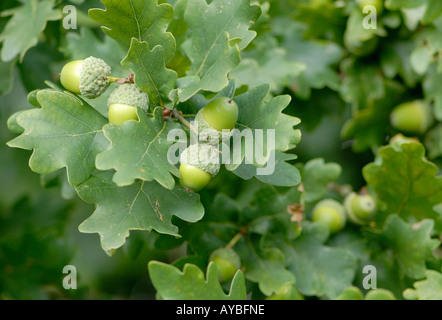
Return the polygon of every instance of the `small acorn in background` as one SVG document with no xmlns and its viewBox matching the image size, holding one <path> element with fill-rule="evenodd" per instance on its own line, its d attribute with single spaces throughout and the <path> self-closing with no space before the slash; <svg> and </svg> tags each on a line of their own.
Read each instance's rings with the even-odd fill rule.
<svg viewBox="0 0 442 320">
<path fill-rule="evenodd" d="M 231 280 L 237 271 L 241 266 L 241 261 L 239 256 L 234 249 L 230 248 L 220 248 L 214 251 L 213 251 L 209 258 L 209 260 L 214 262 L 216 264 L 218 272 L 218 277 L 221 283 L 223 282 Z"/>
<path fill-rule="evenodd" d="M 222 141 L 230 137 L 230 132 L 235 126 L 238 120 L 238 113 L 239 113 L 237 104 L 231 98 L 225 97 L 220 97 L 211 101 L 197 113 L 195 120 L 198 127 L 199 141 L 202 142 L 212 144 L 218 144 Z M 229 132 L 222 132 L 228 130 Z"/>
<path fill-rule="evenodd" d="M 356 224 L 361 225 L 367 224 L 368 222 L 372 221 L 377 211 L 377 207 L 375 199 L 371 195 L 367 194 L 361 195 L 353 192 L 346 196 L 344 202 L 344 206 L 348 217 L 350 221 Z"/>
<path fill-rule="evenodd" d="M 346 219 L 345 210 L 342 204 L 337 201 L 333 199 L 324 199 L 317 203 L 313 209 L 312 217 L 312 221 L 320 223 L 326 225 L 331 233 L 335 233 L 343 229 L 346 223 Z"/>
<path fill-rule="evenodd" d="M 74 93 L 83 95 L 84 97 L 92 99 L 97 97 L 104 93 L 110 84 L 111 68 L 104 60 L 90 56 L 88 59 L 71 61 L 64 66 L 60 74 L 60 81 L 64 88 Z"/>
<path fill-rule="evenodd" d="M 390 121 L 392 126 L 396 129 L 403 132 L 415 134 L 422 134 L 426 132 L 433 122 L 432 111 L 430 105 L 426 101 L 422 100 L 413 100 L 415 101 L 407 102 L 403 103 L 394 108 L 390 115 Z"/>
<path fill-rule="evenodd" d="M 149 107 L 148 100 L 148 96 L 142 91 L 134 84 L 127 83 L 120 85 L 113 90 L 108 99 L 109 115 L 109 123 L 120 125 L 125 122 L 129 120 L 139 120 L 137 113 L 137 106 L 143 110 L 147 111 Z"/>
</svg>

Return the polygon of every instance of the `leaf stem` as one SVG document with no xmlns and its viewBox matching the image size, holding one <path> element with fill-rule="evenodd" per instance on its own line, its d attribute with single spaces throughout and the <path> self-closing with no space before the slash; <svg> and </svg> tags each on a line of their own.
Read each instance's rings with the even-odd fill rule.
<svg viewBox="0 0 442 320">
<path fill-rule="evenodd" d="M 239 240 L 246 234 L 245 228 L 243 228 L 240 232 L 235 235 L 225 247 L 226 248 L 230 248 L 234 247 Z"/>
<path fill-rule="evenodd" d="M 106 77 L 106 81 L 107 80 L 111 83 L 117 83 L 121 84 L 130 83 L 134 83 L 134 75 L 132 72 L 128 77 L 124 78 L 118 78 L 110 76 Z"/>
<path fill-rule="evenodd" d="M 172 112 L 173 116 L 181 122 L 193 132 L 196 134 L 198 134 L 198 133 L 193 125 L 182 116 L 179 113 L 176 109 L 173 109 Z"/>
</svg>

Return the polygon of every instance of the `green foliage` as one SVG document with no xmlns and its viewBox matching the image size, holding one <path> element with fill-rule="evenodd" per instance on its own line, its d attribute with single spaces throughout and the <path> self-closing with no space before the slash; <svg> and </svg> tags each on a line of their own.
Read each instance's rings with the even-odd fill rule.
<svg viewBox="0 0 442 320">
<path fill-rule="evenodd" d="M 375 13 L 376 29 L 364 28 L 368 13 L 362 11 L 365 1 L 136 0 L 66 1 L 44 0 L 16 1 L 2 0 L 0 6 L 0 180 L 0 265 L 0 299 L 133 299 L 232 300 L 257 299 L 280 300 L 347 300 L 442 299 L 441 255 L 442 217 L 442 96 L 440 86 L 442 78 L 442 2 L 434 0 L 385 0 Z M 196 142 L 194 120 L 210 102 L 222 97 L 234 100 L 238 107 L 237 135 L 211 147 L 234 162 L 218 164 L 206 187 L 196 192 L 182 186 L 180 163 L 171 162 L 172 147 Z M 60 71 L 67 62 L 92 57 L 103 59 L 112 69 L 112 75 L 104 79 L 111 86 L 95 100 L 65 90 L 60 82 Z M 325 200 L 335 203 L 344 217 L 345 199 L 353 195 L 372 195 L 377 213 L 360 223 L 344 223 L 330 232 L 326 225 L 315 222 L 315 208 Z M 134 118 L 119 125 L 109 123 L 108 95 L 120 85 L 129 83 L 146 94 L 150 106 L 133 106 Z M 414 132 L 401 132 L 405 128 L 390 121 L 397 116 L 394 108 L 414 100 L 424 103 L 430 120 Z M 63 267 L 70 264 L 79 268 L 79 289 L 75 292 L 62 289 Z M 73 4 L 78 12 L 78 30 L 64 30 L 64 6 Z M 213 259 L 213 252 L 234 251 L 234 263 Z M 228 266 L 225 279 L 219 279 L 221 265 Z M 405 109 L 406 123 L 418 118 Z M 375 276 L 376 289 L 367 285 L 368 277 Z M 367 265 L 377 270 L 375 275 L 366 273 Z"/>
<path fill-rule="evenodd" d="M 402 217 L 407 218 L 413 218 L 417 221 L 427 218 L 433 219 L 436 229 L 440 230 L 441 226 L 441 216 L 433 209 L 439 202 L 442 196 L 442 179 L 436 175 L 438 171 L 438 167 L 424 158 L 424 148 L 420 143 L 414 142 L 402 144 L 398 149 L 393 146 L 385 146 L 379 150 L 377 161 L 366 166 L 363 172 L 368 185 L 374 190 L 380 201 L 386 202 L 385 208 L 381 209 L 382 213 L 377 215 L 380 221 L 385 220 L 386 217 L 392 214 L 397 214 Z"/>
<path fill-rule="evenodd" d="M 23 1 L 22 5 L 2 12 L 1 16 L 12 16 L 8 21 L 0 36 L 0 42 L 3 42 L 1 53 L 1 60 L 5 62 L 11 61 L 18 56 L 21 61 L 28 50 L 37 44 L 39 35 L 45 28 L 48 21 L 59 20 L 61 17 L 61 12 L 53 8 L 55 4 L 53 0 L 31 0 L 29 1 Z"/>
<path fill-rule="evenodd" d="M 406 299 L 415 300 L 415 299 L 422 300 L 441 300 L 442 284 L 442 273 L 432 270 L 427 270 L 425 280 L 419 281 L 414 283 L 414 289 L 408 289 L 404 292 L 404 296 Z"/>
<path fill-rule="evenodd" d="M 154 261 L 149 263 L 149 270 L 153 284 L 161 298 L 168 300 L 246 300 L 246 291 L 243 274 L 239 270 L 232 281 L 231 287 L 229 295 L 225 294 L 219 282 L 215 263 L 209 263 L 206 278 L 203 273 L 197 266 L 190 264 L 185 264 L 183 272 L 175 267 Z"/>
</svg>

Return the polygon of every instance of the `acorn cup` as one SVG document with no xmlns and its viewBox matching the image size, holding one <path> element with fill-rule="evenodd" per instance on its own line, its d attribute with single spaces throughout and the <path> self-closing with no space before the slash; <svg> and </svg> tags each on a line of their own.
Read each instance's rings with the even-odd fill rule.
<svg viewBox="0 0 442 320">
<path fill-rule="evenodd" d="M 179 171 L 181 175 L 180 181 L 182 186 L 195 191 L 199 191 L 207 185 L 213 177 L 217 175 L 220 169 L 219 158 L 219 151 L 213 146 L 209 144 L 193 144 L 184 150 L 180 156 L 180 166 Z"/>
<path fill-rule="evenodd" d="M 84 97 L 92 99 L 96 98 L 104 93 L 110 84 L 111 67 L 102 59 L 93 57 L 86 58 L 88 59 L 71 61 L 64 66 L 60 74 L 60 81 L 64 88 L 74 93 L 83 95 Z"/>
<path fill-rule="evenodd" d="M 147 112 L 149 107 L 148 100 L 148 96 L 142 91 L 134 84 L 122 84 L 115 88 L 111 94 L 108 99 L 109 115 L 109 122 L 113 124 L 119 125 L 129 120 L 139 120 L 137 113 L 137 107 L 138 107 Z"/>
</svg>

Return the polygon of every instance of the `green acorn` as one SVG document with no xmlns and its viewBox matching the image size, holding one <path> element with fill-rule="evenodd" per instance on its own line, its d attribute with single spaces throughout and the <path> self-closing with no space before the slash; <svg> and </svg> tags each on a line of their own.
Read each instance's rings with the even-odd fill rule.
<svg viewBox="0 0 442 320">
<path fill-rule="evenodd" d="M 337 201 L 333 199 L 324 199 L 315 205 L 313 209 L 312 221 L 321 223 L 325 225 L 329 228 L 331 234 L 339 231 L 343 229 L 346 223 L 345 209 L 342 204 Z"/>
<path fill-rule="evenodd" d="M 180 161 L 181 165 L 179 170 L 181 175 L 180 181 L 182 186 L 186 188 L 198 191 L 205 187 L 210 182 L 211 178 L 218 174 L 220 169 L 219 158 L 219 153 L 217 149 L 211 145 L 207 144 L 193 144 L 184 150 L 180 156 Z"/>
<path fill-rule="evenodd" d="M 211 144 L 218 144 L 222 141 L 229 138 L 231 135 L 231 131 L 236 125 L 238 118 L 238 106 L 231 98 L 225 97 L 217 98 L 208 103 L 205 107 L 198 112 L 195 119 L 198 127 L 199 141 Z"/>
<path fill-rule="evenodd" d="M 375 200 L 372 196 L 368 194 L 364 195 L 360 195 L 354 192 L 352 192 L 345 198 L 344 202 L 344 206 L 346 210 L 347 215 L 350 221 L 356 224 L 362 225 L 366 224 L 373 219 L 377 211 L 377 206 Z"/>
<path fill-rule="evenodd" d="M 237 271 L 241 266 L 240 258 L 236 252 L 231 248 L 219 248 L 210 254 L 209 260 L 214 262 L 217 266 L 219 282 L 223 282 L 231 280 Z"/>
<path fill-rule="evenodd" d="M 416 134 L 424 134 L 431 125 L 433 121 L 432 113 L 430 105 L 426 102 L 422 100 L 414 100 L 414 101 L 403 103 L 394 108 L 390 116 L 391 123 L 394 128 L 400 131 Z"/>
<path fill-rule="evenodd" d="M 129 120 L 138 120 L 137 107 L 138 107 L 147 112 L 149 107 L 148 102 L 148 98 L 146 94 L 142 91 L 134 84 L 122 84 L 114 89 L 110 95 L 108 99 L 109 115 L 109 122 L 115 124 L 119 125 Z"/>
<path fill-rule="evenodd" d="M 63 86 L 68 90 L 74 93 L 80 94 L 87 98 L 93 99 L 104 93 L 108 87 L 110 83 L 111 68 L 103 59 L 92 57 L 92 56 L 84 60 L 78 60 L 67 63 L 63 68 L 60 75 L 60 80 Z"/>
</svg>

